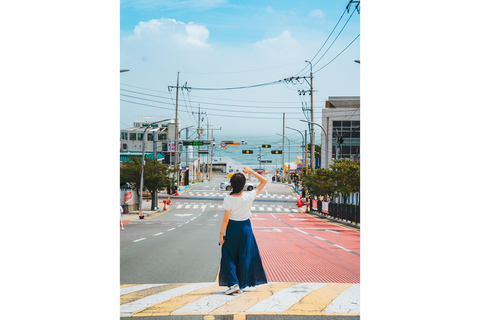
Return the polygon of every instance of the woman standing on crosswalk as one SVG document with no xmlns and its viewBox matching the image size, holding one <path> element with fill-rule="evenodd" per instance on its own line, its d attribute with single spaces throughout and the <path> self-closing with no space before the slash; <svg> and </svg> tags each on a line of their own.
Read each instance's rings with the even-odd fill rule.
<svg viewBox="0 0 480 320">
<path fill-rule="evenodd" d="M 267 283 L 266 277 L 258 248 L 253 232 L 250 220 L 251 211 L 250 209 L 255 198 L 265 186 L 268 180 L 248 167 L 244 167 L 243 172 L 253 174 L 260 182 L 256 189 L 251 191 L 243 191 L 246 181 L 245 176 L 241 173 L 235 173 L 230 180 L 233 191 L 225 197 L 223 205 L 225 211 L 220 232 L 219 244 L 222 245 L 222 253 L 220 265 L 219 280 L 219 285 L 230 287 L 224 292 L 227 294 L 232 294 L 241 290 L 249 286 L 254 286 Z"/>
</svg>

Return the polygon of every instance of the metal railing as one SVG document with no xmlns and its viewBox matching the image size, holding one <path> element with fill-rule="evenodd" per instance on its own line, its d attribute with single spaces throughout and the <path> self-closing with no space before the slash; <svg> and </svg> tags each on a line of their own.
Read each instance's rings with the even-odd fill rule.
<svg viewBox="0 0 480 320">
<path fill-rule="evenodd" d="M 321 201 L 317 201 L 317 210 L 311 210 L 320 214 L 320 215 L 343 221 L 349 222 L 356 225 L 360 224 L 360 205 L 343 204 L 331 202 L 328 202 L 328 211 L 322 210 L 322 206 L 323 202 Z M 312 200 L 310 200 L 310 207 L 312 208 Z"/>
</svg>

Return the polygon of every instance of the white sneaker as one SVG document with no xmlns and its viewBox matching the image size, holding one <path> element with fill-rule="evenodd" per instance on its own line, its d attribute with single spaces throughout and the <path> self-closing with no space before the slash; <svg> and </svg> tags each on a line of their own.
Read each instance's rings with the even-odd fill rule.
<svg viewBox="0 0 480 320">
<path fill-rule="evenodd" d="M 228 287 L 230 288 L 225 291 L 225 294 L 229 295 L 237 292 L 240 291 L 239 285 L 237 284 L 232 285 L 234 286 Z"/>
<path fill-rule="evenodd" d="M 122 226 L 121 230 L 125 230 Z"/>
</svg>

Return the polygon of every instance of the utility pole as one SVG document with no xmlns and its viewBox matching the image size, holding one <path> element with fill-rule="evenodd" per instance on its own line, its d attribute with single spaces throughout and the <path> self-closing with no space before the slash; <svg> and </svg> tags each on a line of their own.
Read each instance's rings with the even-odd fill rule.
<svg viewBox="0 0 480 320">
<path fill-rule="evenodd" d="M 286 177 L 285 168 L 286 170 L 285 163 L 285 144 L 285 113 L 283 113 L 283 129 L 282 146 L 282 160 L 283 176 Z"/>
<path fill-rule="evenodd" d="M 197 111 L 198 116 L 198 120 L 197 135 L 197 140 L 200 141 L 201 130 L 200 123 L 201 120 L 203 121 L 203 118 L 201 119 L 201 115 L 203 114 L 206 115 L 206 112 L 200 112 L 200 103 L 198 107 L 198 113 Z M 200 172 L 200 146 L 197 146 L 198 168 L 197 166 L 197 168 L 198 172 L 196 174 L 196 179 L 198 182 L 198 173 L 201 173 Z M 192 112 L 192 114 L 195 114 L 195 112 Z"/>
<path fill-rule="evenodd" d="M 168 90 L 171 91 L 171 88 L 176 88 L 176 99 L 175 120 L 175 138 L 174 143 L 175 143 L 174 164 L 174 169 L 178 169 L 178 147 L 179 143 L 178 134 L 178 94 L 179 88 L 183 90 L 185 88 L 188 92 L 191 88 L 192 87 L 187 87 L 185 82 L 185 86 L 179 87 L 179 72 L 177 72 L 177 85 L 175 86 L 168 86 Z M 180 173 L 176 171 L 176 175 L 177 187 L 181 186 L 180 185 L 180 180 L 179 182 Z"/>
<path fill-rule="evenodd" d="M 310 64 L 310 86 L 311 106 L 311 111 L 310 109 L 311 115 L 311 121 L 313 124 L 314 120 L 314 116 L 313 99 L 313 82 L 312 63 L 309 61 L 305 61 Z M 315 168 L 315 154 L 314 133 L 314 127 L 315 126 L 311 125 L 311 167 L 312 173 L 314 172 Z"/>
</svg>

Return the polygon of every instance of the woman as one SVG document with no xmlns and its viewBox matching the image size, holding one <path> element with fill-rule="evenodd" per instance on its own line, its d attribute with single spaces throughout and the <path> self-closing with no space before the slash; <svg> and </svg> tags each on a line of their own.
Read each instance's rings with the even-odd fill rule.
<svg viewBox="0 0 480 320">
<path fill-rule="evenodd" d="M 225 211 L 220 232 L 219 244 L 222 245 L 222 254 L 220 266 L 219 281 L 219 285 L 230 287 L 224 292 L 227 294 L 232 294 L 239 291 L 248 286 L 252 286 L 267 283 L 260 256 L 249 218 L 251 214 L 250 208 L 255 198 L 265 186 L 268 180 L 248 167 L 244 167 L 243 172 L 252 174 L 261 182 L 255 190 L 244 192 L 243 190 L 246 180 L 245 176 L 241 173 L 235 173 L 230 180 L 233 191 L 225 197 L 223 205 Z"/>
</svg>

